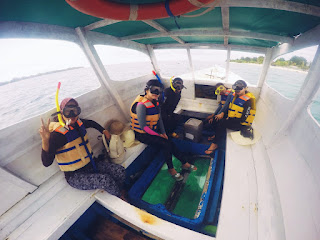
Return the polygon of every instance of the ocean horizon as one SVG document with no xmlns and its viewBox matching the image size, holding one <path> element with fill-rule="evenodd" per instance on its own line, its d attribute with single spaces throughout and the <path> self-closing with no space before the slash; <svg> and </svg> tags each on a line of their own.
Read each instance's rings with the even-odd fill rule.
<svg viewBox="0 0 320 240">
<path fill-rule="evenodd" d="M 55 95 L 57 84 L 59 81 L 63 84 L 59 94 L 59 99 L 72 96 L 77 97 L 101 86 L 92 68 L 88 67 L 83 68 L 74 68 L 66 70 L 59 70 L 47 73 L 41 73 L 35 76 L 27 77 L 22 77 L 13 82 L 8 83 L 0 86 L 0 99 L 1 103 L 0 110 L 1 114 L 0 129 L 4 128 L 49 110 L 55 108 Z M 297 96 L 307 74 L 307 72 L 277 67 L 271 67 L 267 76 L 266 83 L 287 98 L 293 99 Z M 143 62 L 134 63 L 107 65 L 106 69 L 111 79 L 115 81 L 127 80 L 151 73 L 148 66 Z M 262 67 L 262 65 L 243 63 L 230 63 L 230 71 L 234 73 L 251 85 L 256 85 L 258 81 Z M 175 77 L 190 72 L 190 67 L 188 62 L 180 62 L 168 61 L 159 63 L 160 70 L 162 76 Z M 225 63 L 218 62 L 214 63 L 197 61 L 193 66 L 195 71 L 211 68 L 225 68 Z M 311 107 L 311 112 L 314 118 L 320 123 L 320 98 L 319 93 Z"/>
</svg>

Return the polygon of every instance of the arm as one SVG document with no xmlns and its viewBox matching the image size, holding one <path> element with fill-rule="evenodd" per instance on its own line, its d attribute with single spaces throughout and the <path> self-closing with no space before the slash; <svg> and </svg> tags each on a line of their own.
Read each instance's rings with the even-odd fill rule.
<svg viewBox="0 0 320 240">
<path fill-rule="evenodd" d="M 61 134 L 56 132 L 52 132 L 50 135 L 49 141 L 48 144 L 48 149 L 44 149 L 43 147 L 41 154 L 41 159 L 44 166 L 46 167 L 50 166 L 53 162 L 55 157 L 56 150 L 64 146 L 67 142 L 67 140 L 65 136 Z"/>
<path fill-rule="evenodd" d="M 93 120 L 81 119 L 81 120 L 83 123 L 86 129 L 87 128 L 93 128 L 97 130 L 101 133 L 103 133 L 104 129 L 105 130 L 101 125 L 94 121 Z"/>
<path fill-rule="evenodd" d="M 216 115 L 221 112 L 222 106 L 220 103 L 219 105 L 215 112 L 214 112 L 213 116 Z"/>
<path fill-rule="evenodd" d="M 226 113 L 229 107 L 229 105 L 231 101 L 232 97 L 232 93 L 230 94 L 229 94 L 223 107 L 222 107 L 220 112 L 219 113 L 223 112 Z"/>
<path fill-rule="evenodd" d="M 244 122 L 246 120 L 250 113 L 251 107 L 251 101 L 246 101 L 246 102 L 243 107 L 244 107 L 241 118 L 240 117 L 240 122 Z"/>
<path fill-rule="evenodd" d="M 137 104 L 136 110 L 138 118 L 138 121 L 141 128 L 142 129 L 148 134 L 152 135 L 156 135 L 158 136 L 160 135 L 156 132 L 152 130 L 147 126 L 146 121 L 146 108 L 143 103 L 141 103 L 141 102 Z"/>
<path fill-rule="evenodd" d="M 105 138 L 110 139 L 111 136 L 109 132 L 102 127 L 101 125 L 94 121 L 93 120 L 81 119 L 81 120 L 83 123 L 86 129 L 87 128 L 93 128 L 97 130 L 101 133 L 102 133 L 107 137 Z"/>
<path fill-rule="evenodd" d="M 160 114 L 159 125 L 159 126 L 161 134 L 166 134 L 164 126 L 161 115 Z"/>
</svg>

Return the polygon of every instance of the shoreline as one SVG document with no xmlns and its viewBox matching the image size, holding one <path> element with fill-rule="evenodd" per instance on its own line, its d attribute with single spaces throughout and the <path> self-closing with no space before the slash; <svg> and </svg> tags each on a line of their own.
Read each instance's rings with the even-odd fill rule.
<svg viewBox="0 0 320 240">
<path fill-rule="evenodd" d="M 304 73 L 308 73 L 308 70 L 303 70 L 299 68 L 295 67 L 288 67 L 278 66 L 274 66 L 270 65 L 271 68 L 276 68 L 286 70 L 294 71 Z M 235 62 L 231 62 L 229 63 L 244 64 L 255 65 L 262 66 L 262 64 L 252 63 L 241 63 Z"/>
</svg>

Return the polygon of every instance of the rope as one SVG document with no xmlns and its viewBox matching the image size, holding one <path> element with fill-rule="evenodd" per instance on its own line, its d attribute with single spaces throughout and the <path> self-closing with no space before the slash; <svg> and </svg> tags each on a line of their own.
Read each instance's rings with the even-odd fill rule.
<svg viewBox="0 0 320 240">
<path fill-rule="evenodd" d="M 180 29 L 180 27 L 177 22 L 176 20 L 176 16 L 174 16 L 170 9 L 169 5 L 169 1 L 171 0 L 166 0 L 165 3 L 165 8 L 169 16 L 174 18 L 175 23 L 178 29 Z"/>
<path fill-rule="evenodd" d="M 196 0 L 188 0 L 189 2 L 190 3 L 195 6 L 199 8 L 202 8 L 206 5 Z"/>
<path fill-rule="evenodd" d="M 132 21 L 136 21 L 136 20 L 138 16 L 138 10 L 139 6 L 134 4 L 130 4 L 130 12 L 129 19 L 127 20 Z"/>
<path fill-rule="evenodd" d="M 209 8 L 198 14 L 192 15 L 186 15 L 184 14 L 180 16 L 184 17 L 198 17 L 203 15 L 212 10 L 218 5 L 220 1 L 218 0 L 216 0 L 213 5 L 213 6 Z M 200 8 L 206 7 L 205 6 L 205 4 L 201 3 L 196 0 L 188 0 L 190 3 Z"/>
</svg>

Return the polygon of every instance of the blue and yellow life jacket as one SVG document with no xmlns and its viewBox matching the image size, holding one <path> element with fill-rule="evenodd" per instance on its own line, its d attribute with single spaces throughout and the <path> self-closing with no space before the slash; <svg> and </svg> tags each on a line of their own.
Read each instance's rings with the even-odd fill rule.
<svg viewBox="0 0 320 240">
<path fill-rule="evenodd" d="M 57 150 L 55 157 L 59 166 L 62 171 L 74 171 L 83 167 L 89 163 L 92 158 L 92 149 L 88 141 L 87 132 L 83 124 L 80 120 L 76 120 L 79 126 L 79 130 L 84 137 L 85 143 L 83 141 L 78 131 L 73 128 L 74 127 L 69 126 L 69 129 L 65 128 L 66 127 L 61 126 L 59 122 L 54 122 L 50 123 L 50 128 L 49 126 L 50 133 L 54 131 L 63 134 L 67 139 L 68 143 L 63 146 Z M 87 151 L 84 144 L 86 144 L 89 154 Z"/>
<path fill-rule="evenodd" d="M 223 106 L 225 103 L 229 94 L 235 91 L 231 89 L 227 89 L 223 95 L 221 95 L 221 99 L 220 104 Z"/>
<path fill-rule="evenodd" d="M 156 106 L 149 100 L 140 94 L 134 101 L 131 106 L 130 110 L 131 116 L 131 128 L 135 131 L 139 132 L 140 133 L 145 133 L 145 132 L 140 126 L 138 121 L 138 117 L 136 113 L 136 107 L 139 102 L 142 102 L 146 108 L 146 123 L 149 128 L 155 131 L 157 128 L 158 121 L 160 117 L 159 109 L 159 105 L 158 101 Z"/>
<path fill-rule="evenodd" d="M 240 123 L 243 125 L 251 126 L 253 121 L 255 117 L 256 109 L 255 96 L 251 93 L 246 93 L 245 95 L 236 98 L 234 92 L 233 97 L 233 101 L 229 104 L 228 117 L 229 118 L 241 118 L 244 109 L 243 105 L 244 107 L 245 102 L 250 101 L 251 101 L 251 106 L 250 113 L 244 122 Z"/>
</svg>

